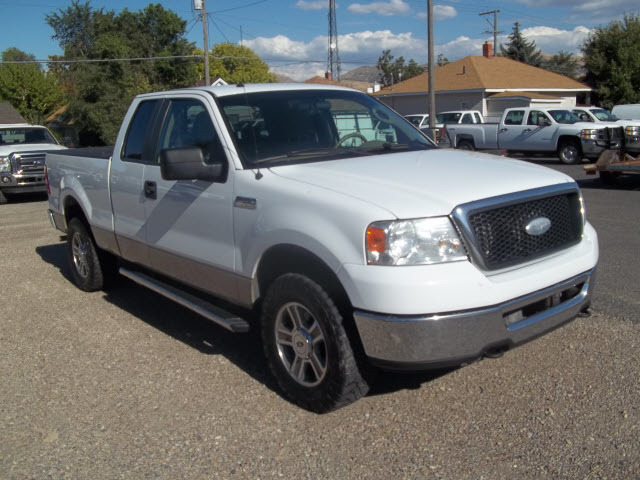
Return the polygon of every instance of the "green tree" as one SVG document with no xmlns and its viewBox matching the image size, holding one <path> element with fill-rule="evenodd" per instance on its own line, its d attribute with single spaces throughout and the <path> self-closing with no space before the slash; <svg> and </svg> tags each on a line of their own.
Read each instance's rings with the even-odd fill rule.
<svg viewBox="0 0 640 480">
<path fill-rule="evenodd" d="M 0 100 L 10 103 L 29 123 L 42 124 L 47 116 L 60 106 L 62 101 L 62 91 L 54 73 L 44 71 L 39 64 L 35 63 L 14 64 L 10 63 L 2 63 L 0 67 Z M 35 56 L 24 52 L 14 47 L 12 47 L 2 52 L 2 62 L 12 61 L 23 62 L 35 61 Z"/>
<path fill-rule="evenodd" d="M 401 56 L 394 61 L 394 56 L 390 54 L 390 50 L 383 50 L 381 55 L 378 60 L 377 65 L 379 73 L 379 82 L 384 86 L 389 86 L 395 83 L 411 78 L 424 72 L 425 68 L 419 65 L 412 59 L 410 59 L 408 65 L 405 65 L 405 59 Z"/>
<path fill-rule="evenodd" d="M 273 83 L 277 82 L 276 76 L 269 71 L 269 66 L 252 50 L 245 46 L 224 42 L 215 45 L 210 52 L 210 63 L 209 67 L 210 76 L 212 80 L 218 77 L 222 78 L 226 83 Z M 198 64 L 196 68 L 199 78 L 204 78 L 204 65 Z M 200 49 L 195 49 L 194 54 L 202 55 L 203 51 Z"/>
<path fill-rule="evenodd" d="M 520 31 L 519 26 L 519 22 L 515 22 L 512 33 L 508 36 L 509 40 L 506 44 L 506 48 L 502 45 L 500 45 L 500 49 L 501 55 L 533 66 L 540 67 L 542 63 L 542 55 L 540 51 L 536 49 L 535 41 L 527 41 Z"/>
<path fill-rule="evenodd" d="M 575 79 L 577 79 L 578 75 L 577 68 L 578 70 L 578 64 L 572 53 L 561 51 L 559 53 L 552 56 L 547 60 L 543 60 L 541 67 L 547 70 Z"/>
<path fill-rule="evenodd" d="M 450 63 L 449 59 L 446 57 L 441 53 L 439 53 L 437 57 L 437 62 L 436 62 L 438 67 L 441 67 L 449 63 Z"/>
<path fill-rule="evenodd" d="M 98 60 L 183 56 L 192 54 L 193 46 L 185 37 L 186 22 L 174 13 L 158 4 L 151 4 L 142 10 L 135 12 L 125 9 L 118 13 L 92 7 L 90 1 L 73 0 L 70 6 L 47 15 L 46 20 L 54 31 L 52 38 L 60 43 L 65 59 Z M 114 143 L 120 124 L 133 97 L 138 94 L 150 91 L 192 86 L 197 78 L 195 63 L 192 59 L 168 58 L 164 60 L 126 60 L 89 63 L 70 63 L 63 67 L 56 67 L 68 93 L 68 113 L 80 131 L 82 144 Z"/>
<path fill-rule="evenodd" d="M 621 21 L 614 21 L 605 27 L 598 27 L 589 35 L 582 48 L 586 72 L 586 83 L 593 88 L 596 98 L 592 99 L 608 109 L 617 104 L 634 103 L 640 103 L 640 51 L 637 47 L 640 43 L 640 15 L 628 15 Z"/>
</svg>

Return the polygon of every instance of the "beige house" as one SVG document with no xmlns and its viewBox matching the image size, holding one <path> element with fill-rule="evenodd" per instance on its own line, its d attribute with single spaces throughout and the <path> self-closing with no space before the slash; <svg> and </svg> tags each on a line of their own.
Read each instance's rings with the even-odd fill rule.
<svg viewBox="0 0 640 480">
<path fill-rule="evenodd" d="M 452 110 L 478 110 L 490 121 L 497 121 L 505 108 L 534 106 L 547 107 L 575 107 L 577 95 L 583 102 L 592 88 L 568 77 L 503 57 L 494 57 L 491 53 L 491 45 L 487 43 L 482 56 L 469 56 L 435 69 L 436 112 Z M 392 86 L 383 88 L 373 95 L 403 115 L 418 113 L 428 113 L 428 77 L 427 72 Z"/>
</svg>

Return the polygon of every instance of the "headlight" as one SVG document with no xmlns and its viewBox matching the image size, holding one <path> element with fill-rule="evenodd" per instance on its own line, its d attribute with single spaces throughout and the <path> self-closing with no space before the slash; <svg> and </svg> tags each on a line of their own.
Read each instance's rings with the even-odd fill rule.
<svg viewBox="0 0 640 480">
<path fill-rule="evenodd" d="M 599 135 L 600 130 L 596 129 L 583 129 L 580 135 L 582 139 L 584 139 L 597 140 Z"/>
<path fill-rule="evenodd" d="M 640 126 L 627 126 L 625 129 L 625 134 L 628 136 L 640 136 Z"/>
<path fill-rule="evenodd" d="M 436 217 L 423 219 L 375 222 L 367 227 L 365 243 L 368 264 L 381 265 L 408 265 L 429 264 L 467 260 L 467 253 L 457 232 L 448 217 Z"/>
<path fill-rule="evenodd" d="M 0 156 L 0 173 L 7 173 L 11 172 L 11 165 L 9 159 L 9 157 L 5 156 Z"/>
</svg>

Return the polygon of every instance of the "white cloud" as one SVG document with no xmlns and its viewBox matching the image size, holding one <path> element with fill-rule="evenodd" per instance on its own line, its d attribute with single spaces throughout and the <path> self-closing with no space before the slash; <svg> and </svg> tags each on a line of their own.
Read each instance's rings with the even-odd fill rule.
<svg viewBox="0 0 640 480">
<path fill-rule="evenodd" d="M 456 9 L 452 6 L 438 5 L 434 5 L 433 10 L 434 20 L 436 21 L 448 19 L 456 17 L 457 13 Z M 426 19 L 428 15 L 423 10 L 417 14 L 418 18 Z"/>
<path fill-rule="evenodd" d="M 354 3 L 348 6 L 348 11 L 355 14 L 365 14 L 376 13 L 383 16 L 403 15 L 408 13 L 412 10 L 407 3 L 402 0 L 389 0 L 389 2 L 376 2 L 365 4 Z"/>
<path fill-rule="evenodd" d="M 297 41 L 282 35 L 269 38 L 261 37 L 249 40 L 244 40 L 243 44 L 255 51 L 275 72 L 285 74 L 296 80 L 304 80 L 315 75 L 323 75 L 326 69 L 327 57 L 327 36 L 318 36 L 307 42 Z M 426 39 L 415 37 L 411 32 L 395 33 L 389 30 L 371 31 L 370 30 L 339 35 L 338 42 L 343 73 L 360 65 L 375 65 L 383 49 L 389 49 L 396 58 L 403 56 L 407 62 L 410 58 L 422 64 L 427 62 L 427 50 Z M 561 50 L 577 53 L 580 46 L 590 31 L 587 27 L 580 26 L 572 30 L 564 30 L 543 26 L 539 26 L 522 30 L 523 35 L 530 40 L 535 40 L 538 48 L 547 53 L 556 53 Z M 490 37 L 476 38 L 461 36 L 454 40 L 434 47 L 435 55 L 442 54 L 452 61 L 467 55 L 482 55 L 482 43 Z M 499 43 L 504 43 L 509 39 L 504 35 L 498 38 Z"/>
<path fill-rule="evenodd" d="M 327 0 L 312 1 L 298 0 L 295 7 L 302 10 L 318 10 L 327 9 L 329 5 Z"/>
<path fill-rule="evenodd" d="M 588 36 L 591 30 L 583 26 L 579 26 L 571 30 L 561 30 L 557 28 L 542 26 L 523 29 L 521 32 L 526 39 L 535 41 L 537 48 L 546 53 L 556 53 L 561 50 L 574 53 L 578 53 L 582 44 Z M 503 43 L 508 40 L 505 36 Z"/>
</svg>

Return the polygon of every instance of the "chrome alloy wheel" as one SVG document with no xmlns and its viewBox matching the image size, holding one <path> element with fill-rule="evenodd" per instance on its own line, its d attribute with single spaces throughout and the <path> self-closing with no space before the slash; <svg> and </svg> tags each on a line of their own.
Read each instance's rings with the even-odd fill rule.
<svg viewBox="0 0 640 480">
<path fill-rule="evenodd" d="M 75 232 L 72 238 L 72 243 L 73 261 L 78 274 L 84 278 L 87 278 L 89 271 L 89 267 L 87 259 L 87 255 L 88 245 L 86 240 L 79 232 Z"/>
<path fill-rule="evenodd" d="M 327 346 L 324 333 L 321 326 L 310 311 L 300 303 L 291 302 L 284 305 L 278 312 L 275 323 L 275 336 L 279 357 L 290 376 L 300 384 L 306 387 L 312 387 L 317 385 L 326 377 L 328 363 L 327 352 Z"/>
<path fill-rule="evenodd" d="M 579 159 L 579 149 L 575 145 L 571 144 L 563 147 L 562 155 L 564 158 L 564 162 L 570 164 L 576 163 Z"/>
</svg>

